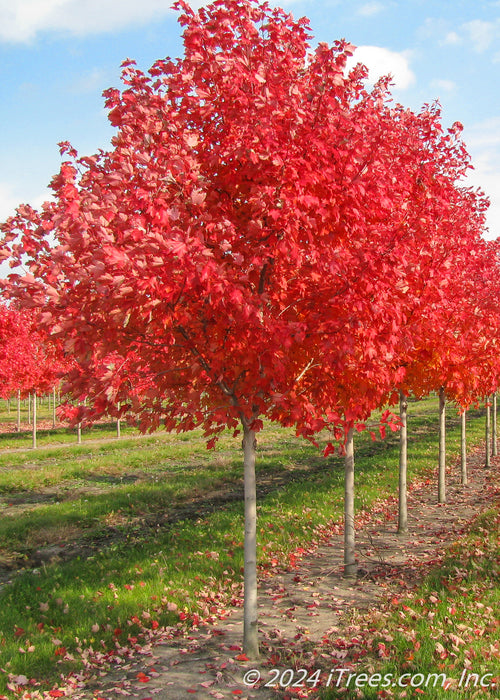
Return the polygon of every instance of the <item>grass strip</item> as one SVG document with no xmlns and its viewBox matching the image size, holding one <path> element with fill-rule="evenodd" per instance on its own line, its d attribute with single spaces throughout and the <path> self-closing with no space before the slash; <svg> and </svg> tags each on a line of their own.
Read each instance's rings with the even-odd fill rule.
<svg viewBox="0 0 500 700">
<path fill-rule="evenodd" d="M 365 639 L 364 650 L 368 652 L 361 662 L 352 666 L 350 679 L 347 671 L 341 677 L 338 690 L 333 688 L 322 692 L 321 700 L 328 700 L 339 697 L 372 700 L 379 698 L 419 698 L 424 695 L 433 699 L 496 697 L 500 686 L 500 590 L 498 586 L 500 571 L 500 501 L 495 507 L 479 515 L 474 521 L 467 534 L 451 547 L 441 566 L 429 575 L 415 591 L 394 598 L 385 611 L 366 615 L 362 628 L 370 630 L 370 639 Z M 338 671 L 331 686 L 340 678 Z"/>
</svg>

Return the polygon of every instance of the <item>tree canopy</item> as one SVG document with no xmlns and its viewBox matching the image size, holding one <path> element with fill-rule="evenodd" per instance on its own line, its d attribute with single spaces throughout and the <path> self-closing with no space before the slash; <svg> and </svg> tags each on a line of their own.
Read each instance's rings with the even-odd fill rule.
<svg viewBox="0 0 500 700">
<path fill-rule="evenodd" d="M 37 212 L 25 206 L 3 226 L 7 255 L 24 256 L 31 273 L 13 280 L 16 295 L 43 310 L 40 321 L 86 369 L 73 388 L 89 396 L 94 416 L 120 408 L 139 414 L 144 430 L 160 425 L 185 430 L 200 425 L 212 436 L 228 425 L 235 429 L 242 418 L 255 426 L 265 416 L 296 427 L 304 435 L 368 416 L 394 386 L 393 368 L 415 271 L 437 264 L 436 251 L 457 221 L 451 215 L 458 193 L 456 182 L 469 166 L 458 125 L 443 133 L 438 106 L 426 107 L 418 114 L 391 103 L 386 80 L 367 91 L 363 66 L 345 71 L 353 47 L 344 41 L 311 49 L 308 22 L 248 0 L 227 0 L 193 12 L 186 3 L 177 3 L 184 32 L 184 57 L 157 61 L 146 74 L 128 60 L 123 67 L 124 88 L 105 91 L 110 120 L 117 130 L 110 150 L 81 158 L 68 143 L 60 145 L 66 159 L 51 184 L 56 199 Z M 93 372 L 111 352 L 121 355 L 126 372 Z M 468 213 L 481 210 L 481 200 L 468 191 Z M 131 374 L 146 390 L 131 395 Z"/>
</svg>

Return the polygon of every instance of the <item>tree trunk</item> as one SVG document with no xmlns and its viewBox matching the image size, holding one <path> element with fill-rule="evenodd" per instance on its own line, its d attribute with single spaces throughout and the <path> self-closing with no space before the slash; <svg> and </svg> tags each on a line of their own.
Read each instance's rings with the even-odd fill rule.
<svg viewBox="0 0 500 700">
<path fill-rule="evenodd" d="M 28 393 L 28 425 L 31 424 L 31 393 Z"/>
<path fill-rule="evenodd" d="M 345 461 L 345 485 L 344 508 L 344 577 L 348 578 L 352 578 L 356 576 L 355 548 L 354 507 L 354 456 L 353 429 L 351 428 L 347 434 Z"/>
<path fill-rule="evenodd" d="M 120 438 L 121 436 L 121 426 L 120 419 L 117 419 L 116 422 L 116 428 L 117 438 Z"/>
<path fill-rule="evenodd" d="M 32 434 L 32 446 L 34 450 L 37 446 L 37 395 L 35 391 L 33 394 L 33 411 Z"/>
<path fill-rule="evenodd" d="M 442 504 L 446 503 L 446 399 L 444 386 L 440 388 L 439 395 L 439 456 L 438 479 L 438 503 Z"/>
<path fill-rule="evenodd" d="M 467 467 L 467 456 L 466 433 L 466 410 L 464 409 L 461 415 L 461 482 L 464 486 L 468 484 Z"/>
<path fill-rule="evenodd" d="M 78 423 L 77 426 L 77 444 L 81 444 L 82 440 L 81 429 L 81 423 Z"/>
<path fill-rule="evenodd" d="M 399 509 L 398 534 L 406 534 L 408 530 L 407 497 L 407 413 L 408 405 L 407 398 L 404 393 L 400 390 L 400 419 L 401 423 L 400 434 L 399 478 Z"/>
<path fill-rule="evenodd" d="M 52 398 L 52 416 L 53 428 L 56 428 L 56 391 L 55 387 L 53 387 Z"/>
<path fill-rule="evenodd" d="M 256 439 L 255 432 L 251 430 L 246 421 L 243 421 L 244 483 L 245 534 L 244 543 L 244 630 L 243 649 L 248 658 L 254 660 L 259 657 L 258 633 L 257 586 L 257 549 L 256 544 L 257 526 L 255 465 L 256 455 Z"/>
<path fill-rule="evenodd" d="M 485 467 L 488 468 L 491 466 L 490 453 L 490 446 L 491 424 L 491 407 L 490 398 L 488 395 L 485 402 L 486 408 L 485 434 Z"/>
<path fill-rule="evenodd" d="M 21 426 L 21 394 L 20 390 L 18 390 L 17 395 L 17 423 L 16 428 L 17 432 L 20 432 Z"/>
<path fill-rule="evenodd" d="M 492 456 L 496 457 L 498 453 L 497 444 L 497 395 L 496 391 L 493 395 L 492 408 Z"/>
</svg>

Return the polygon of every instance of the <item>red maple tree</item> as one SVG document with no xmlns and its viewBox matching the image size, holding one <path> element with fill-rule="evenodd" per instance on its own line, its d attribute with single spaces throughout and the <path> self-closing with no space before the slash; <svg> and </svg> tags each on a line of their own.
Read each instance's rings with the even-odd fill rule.
<svg viewBox="0 0 500 700">
<path fill-rule="evenodd" d="M 14 309 L 2 304 L 0 308 L 0 397 L 8 398 L 20 391 L 23 395 L 33 382 L 36 367 L 33 346 L 25 316 Z"/>
<path fill-rule="evenodd" d="M 11 274 L 6 291 L 40 312 L 39 322 L 83 368 L 69 377 L 69 388 L 90 400 L 74 419 L 95 419 L 105 413 L 138 415 L 142 429 L 188 430 L 201 425 L 211 446 L 224 428 L 243 432 L 245 487 L 245 653 L 257 656 L 255 438 L 265 418 L 296 426 L 297 433 L 310 437 L 326 426 L 339 441 L 394 391 L 394 366 L 405 318 L 403 308 L 407 285 L 407 256 L 414 255 L 426 228 L 413 229 L 412 205 L 422 186 L 447 167 L 448 153 L 433 135 L 438 126 L 435 114 L 426 107 L 419 116 L 390 103 L 386 80 L 369 92 L 365 88 L 366 69 L 359 65 L 347 75 L 346 62 L 353 48 L 343 40 L 311 50 L 308 22 L 250 0 L 221 0 L 195 13 L 183 2 L 176 3 L 184 30 L 184 57 L 159 61 L 145 74 L 130 60 L 123 65 L 124 90 L 110 89 L 105 94 L 110 121 L 117 131 L 110 150 L 81 158 L 67 142 L 60 147 L 66 158 L 52 184 L 55 199 L 38 211 L 24 206 L 3 227 L 3 255 L 29 266 L 29 275 Z"/>
<path fill-rule="evenodd" d="M 410 204 L 408 222 L 419 241 L 416 255 L 404 256 L 407 274 L 404 313 L 399 350 L 394 363 L 395 386 L 401 391 L 401 415 L 406 414 L 406 395 L 420 397 L 437 390 L 441 395 L 441 419 L 444 415 L 444 392 L 464 408 L 484 392 L 484 385 L 496 381 L 498 362 L 494 348 L 498 325 L 490 303 L 495 297 L 496 261 L 483 238 L 487 201 L 482 192 L 465 186 L 463 178 L 470 165 L 470 159 L 460 138 L 461 127 L 458 123 L 447 133 L 441 131 L 439 123 L 439 107 L 434 107 L 435 124 L 433 130 L 426 130 L 427 148 L 433 152 L 437 168 L 427 169 L 425 178 L 420 179 Z M 400 468 L 400 507 L 399 530 L 406 531 L 406 444 L 403 429 Z M 440 443 L 439 500 L 444 501 L 444 431 Z"/>
<path fill-rule="evenodd" d="M 65 362 L 60 352 L 58 343 L 48 337 L 46 332 L 38 328 L 35 323 L 36 317 L 27 310 L 18 310 L 12 306 L 0 304 L 0 394 L 4 399 L 18 393 L 23 397 L 35 391 L 42 393 L 52 388 L 58 381 L 65 368 Z"/>
</svg>

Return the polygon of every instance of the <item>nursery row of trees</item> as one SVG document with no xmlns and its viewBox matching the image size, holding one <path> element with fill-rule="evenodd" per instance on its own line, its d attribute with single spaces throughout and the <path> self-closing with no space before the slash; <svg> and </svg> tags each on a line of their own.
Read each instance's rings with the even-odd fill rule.
<svg viewBox="0 0 500 700">
<path fill-rule="evenodd" d="M 33 448 L 37 448 L 37 405 L 45 395 L 52 406 L 52 427 L 56 427 L 58 408 L 62 419 L 70 418 L 76 411 L 71 393 L 64 395 L 62 405 L 60 389 L 69 373 L 78 371 L 78 364 L 74 356 L 64 352 L 61 342 L 52 340 L 49 332 L 40 330 L 37 311 L 30 309 L 19 309 L 15 303 L 11 305 L 0 304 L 0 397 L 8 401 L 10 413 L 10 399 L 15 397 L 17 405 L 16 431 L 21 432 L 21 400 L 27 401 L 28 409 L 28 423 L 31 427 Z M 77 441 L 81 442 L 82 423 L 76 423 Z M 120 437 L 120 419 L 116 421 L 117 436 Z"/>
<path fill-rule="evenodd" d="M 67 363 L 58 343 L 53 341 L 48 333 L 39 327 L 36 314 L 25 310 L 19 310 L 12 306 L 0 303 L 0 398 L 7 399 L 14 395 L 18 395 L 22 398 L 35 393 L 46 393 L 59 383 L 59 378 Z"/>
<path fill-rule="evenodd" d="M 55 425 L 55 393 L 61 377 L 70 365 L 70 360 L 64 356 L 60 343 L 51 339 L 50 334 L 39 327 L 37 314 L 25 309 L 19 310 L 13 305 L 0 304 L 0 398 L 9 399 L 15 395 L 17 402 L 17 431 L 21 429 L 21 399 L 28 398 L 30 419 L 32 421 L 33 447 L 36 447 L 37 423 L 37 396 L 53 392 L 53 421 Z"/>
<path fill-rule="evenodd" d="M 184 1 L 176 4 L 184 30 L 184 57 L 158 60 L 146 74 L 129 61 L 123 63 L 123 88 L 105 91 L 106 107 L 116 132 L 109 149 L 81 158 L 69 143 L 62 143 L 63 164 L 51 184 L 54 198 L 38 211 L 23 205 L 3 226 L 2 258 L 10 260 L 14 270 L 2 286 L 11 303 L 36 315 L 36 328 L 76 362 L 66 375 L 64 391 L 87 405 L 74 408 L 73 422 L 108 416 L 138 418 L 142 430 L 203 428 L 210 448 L 226 427 L 243 436 L 245 496 L 245 653 L 258 655 L 257 622 L 255 440 L 265 418 L 292 427 L 309 440 L 325 428 L 333 435 L 325 454 L 338 450 L 346 453 L 346 573 L 353 571 L 353 525 L 350 519 L 354 473 L 352 438 L 376 409 L 436 390 L 462 407 L 497 389 L 500 327 L 497 301 L 500 283 L 498 242 L 483 240 L 487 199 L 463 183 L 470 163 L 458 123 L 445 130 L 438 105 L 426 105 L 417 113 L 392 102 L 388 78 L 367 89 L 365 67 L 345 68 L 354 48 L 344 41 L 311 47 L 308 22 L 253 0 L 219 0 L 195 13 Z M 380 434 L 399 421 L 387 410 L 381 417 Z"/>
</svg>

